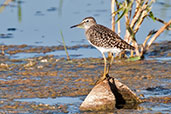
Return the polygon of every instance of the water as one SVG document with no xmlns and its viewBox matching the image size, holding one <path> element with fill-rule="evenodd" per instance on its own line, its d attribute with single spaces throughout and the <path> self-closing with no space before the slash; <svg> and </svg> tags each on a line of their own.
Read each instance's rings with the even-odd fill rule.
<svg viewBox="0 0 171 114">
<path fill-rule="evenodd" d="M 159 62 L 168 61 L 166 62 L 171 62 L 171 57 L 160 57 L 150 58 L 148 57 L 145 59 L 150 60 L 155 60 Z"/>
<path fill-rule="evenodd" d="M 3 9 L 0 14 L 1 21 L 0 22 L 0 43 L 8 45 L 9 44 L 20 44 L 37 45 L 50 46 L 57 45 L 61 44 L 61 38 L 60 31 L 62 31 L 67 45 L 88 44 L 85 38 L 83 30 L 79 29 L 70 29 L 70 25 L 71 26 L 78 23 L 85 17 L 89 16 L 93 16 L 96 18 L 97 22 L 111 28 L 110 0 L 94 0 L 96 1 L 88 0 L 49 0 L 19 0 L 14 2 L 10 2 L 8 6 Z M 158 0 L 153 6 L 152 10 L 155 16 L 161 18 L 167 22 L 171 17 L 170 13 L 171 9 L 171 0 Z M 146 36 L 151 29 L 158 29 L 163 25 L 157 22 L 154 22 L 150 19 L 146 19 L 136 37 L 139 43 L 143 42 Z M 170 32 L 164 32 L 156 41 L 170 40 Z M 120 24 L 122 29 L 124 32 L 124 24 Z M 1 6 L 5 0 L 1 0 L 0 2 Z M 123 37 L 125 33 L 122 32 L 121 36 Z M 8 38 L 3 38 L 4 35 Z"/>
<path fill-rule="evenodd" d="M 53 55 L 57 58 L 61 58 L 62 57 L 66 58 L 66 52 L 64 50 L 60 50 L 58 51 L 48 52 L 44 54 L 45 53 L 19 53 L 12 55 L 10 55 L 10 58 L 13 59 L 22 59 L 35 57 L 49 55 Z M 97 57 L 101 57 L 101 55 L 99 51 L 94 48 L 95 49 L 88 49 L 89 51 L 88 50 L 87 52 L 87 48 L 78 48 L 80 49 L 72 50 L 68 50 L 69 56 L 72 58 L 87 58 L 92 57 L 96 58 Z"/>
<path fill-rule="evenodd" d="M 70 29 L 70 26 L 77 24 L 86 16 L 93 16 L 96 18 L 97 22 L 111 28 L 111 19 L 110 0 L 104 1 L 106 0 L 94 0 L 96 1 L 88 0 L 84 1 L 76 0 L 50 0 L 52 1 L 46 0 L 20 0 L 12 2 L 2 10 L 0 10 L 0 19 L 1 17 L 0 26 L 0 44 L 10 45 L 15 44 L 19 45 L 22 44 L 42 46 L 49 46 L 62 45 L 61 30 L 65 39 L 66 45 L 70 46 L 74 45 L 89 44 L 86 40 L 83 30 L 75 28 L 76 29 Z M 152 10 L 155 16 L 161 18 L 167 22 L 171 17 L 171 15 L 168 15 L 171 9 L 171 0 L 157 0 L 153 6 Z M 148 33 L 152 29 L 158 29 L 163 25 L 157 22 L 154 22 L 150 19 L 146 19 L 142 25 L 140 30 L 136 37 L 139 43 L 143 43 L 144 39 Z M 101 55 L 98 51 L 94 51 L 94 49 L 81 49 L 77 50 L 69 50 L 69 54 L 74 58 L 95 57 L 101 57 Z M 171 32 L 165 32 L 158 37 L 156 41 L 158 42 L 166 40 L 170 40 Z M 29 54 L 25 54 L 21 53 L 16 55 L 11 58 L 27 58 L 42 55 L 44 54 L 34 54 L 36 53 Z M 65 52 L 63 51 L 51 52 L 51 54 L 55 54 L 59 57 L 66 57 Z M 121 30 L 125 31 L 125 25 L 121 23 Z M 0 2 L 1 6 L 6 0 L 1 0 Z M 121 32 L 121 36 L 124 37 L 124 32 Z M 120 22 L 123 23 L 123 21 Z"/>
<path fill-rule="evenodd" d="M 28 102 L 41 103 L 49 105 L 54 105 L 59 104 L 57 105 L 62 104 L 66 104 L 68 107 L 68 114 L 78 113 L 79 111 L 79 105 L 84 101 L 80 99 L 83 99 L 83 97 L 58 97 L 56 98 L 34 98 L 20 99 L 16 99 L 13 101 Z"/>
<path fill-rule="evenodd" d="M 148 88 L 145 90 L 141 90 L 141 93 L 145 95 L 144 96 L 145 98 L 152 97 L 159 97 L 170 96 L 171 94 L 171 90 L 166 88 L 164 88 L 160 86 L 156 87 L 150 88 Z"/>
<path fill-rule="evenodd" d="M 81 101 L 80 97 L 59 97 L 55 98 L 34 98 L 20 99 L 15 99 L 15 101 L 28 102 L 33 102 L 46 104 L 50 105 L 61 104 L 77 104 L 77 103 L 81 104 L 82 100 Z"/>
</svg>

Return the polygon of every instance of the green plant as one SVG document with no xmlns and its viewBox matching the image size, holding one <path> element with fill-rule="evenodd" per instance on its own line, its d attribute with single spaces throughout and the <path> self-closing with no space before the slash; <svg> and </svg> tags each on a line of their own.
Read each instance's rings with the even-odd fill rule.
<svg viewBox="0 0 171 114">
<path fill-rule="evenodd" d="M 124 18 L 125 16 L 125 23 L 126 29 L 124 39 L 126 41 L 129 43 L 133 43 L 132 44 L 135 48 L 135 54 L 136 55 L 132 55 L 134 54 L 134 52 L 131 52 L 131 56 L 136 56 L 136 57 L 138 56 L 141 60 L 144 56 L 144 55 L 149 49 L 152 44 L 159 35 L 165 30 L 171 30 L 170 28 L 171 24 L 171 19 L 168 23 L 154 16 L 152 10 L 151 12 L 152 4 L 156 1 L 154 0 L 124 0 L 123 2 L 119 2 L 116 0 L 112 0 L 111 2 L 112 20 L 112 30 L 116 31 L 115 30 L 115 23 L 119 24 L 118 25 L 118 34 L 120 35 L 121 30 L 120 27 L 120 20 Z M 164 26 L 160 28 L 160 29 L 156 31 L 152 30 L 149 32 L 142 45 L 139 45 L 137 41 L 135 36 L 139 30 L 141 25 L 143 22 L 147 17 L 149 17 L 155 21 L 158 21 L 164 24 Z M 117 20 L 115 21 L 116 16 L 117 16 Z M 116 5 L 116 9 L 115 7 Z M 135 12 L 134 10 L 135 8 Z"/>
<path fill-rule="evenodd" d="M 67 57 L 67 60 L 71 60 L 70 59 L 66 46 L 64 39 L 64 37 L 62 31 L 61 32 L 60 31 L 61 35 L 64 47 Z"/>
</svg>

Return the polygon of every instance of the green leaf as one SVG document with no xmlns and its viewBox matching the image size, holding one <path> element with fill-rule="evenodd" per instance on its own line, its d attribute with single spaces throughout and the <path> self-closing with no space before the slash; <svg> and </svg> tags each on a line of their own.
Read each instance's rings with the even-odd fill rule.
<svg viewBox="0 0 171 114">
<path fill-rule="evenodd" d="M 127 11 L 127 10 L 126 8 L 118 18 L 115 23 L 116 23 L 124 16 Z"/>
<path fill-rule="evenodd" d="M 156 20 L 153 13 L 151 12 L 153 11 L 150 11 L 148 16 L 154 21 L 156 21 Z"/>
<path fill-rule="evenodd" d="M 116 15 L 117 14 L 125 8 L 122 7 L 120 8 L 112 14 Z"/>
<path fill-rule="evenodd" d="M 115 12 L 120 12 L 119 11 L 123 10 L 122 14 L 119 16 L 115 23 L 117 23 L 129 10 L 130 12 L 131 7 L 132 9 L 132 5 L 134 1 L 134 0 L 129 1 L 131 0 L 127 0 L 126 2 L 128 3 L 124 3 L 126 4 Z M 115 14 L 116 14 L 117 13 L 115 13 Z"/>
<path fill-rule="evenodd" d="M 171 24 L 167 27 L 171 29 Z"/>
<path fill-rule="evenodd" d="M 71 60 L 70 59 L 67 49 L 64 39 L 64 37 L 62 31 L 63 30 L 60 31 L 63 43 L 65 51 L 67 56 L 67 60 Z"/>
<path fill-rule="evenodd" d="M 135 39 L 134 40 L 135 36 L 134 38 L 135 35 L 133 29 L 129 26 L 127 26 L 127 30 L 128 30 L 134 41 Z"/>
<path fill-rule="evenodd" d="M 126 60 L 130 61 L 134 61 L 141 60 L 141 57 L 139 56 L 135 56 L 137 57 L 131 57 Z"/>
</svg>

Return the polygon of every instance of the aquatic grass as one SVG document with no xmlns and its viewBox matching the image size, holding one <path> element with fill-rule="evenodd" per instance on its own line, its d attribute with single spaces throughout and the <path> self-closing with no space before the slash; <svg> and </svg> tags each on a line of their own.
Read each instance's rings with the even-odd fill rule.
<svg viewBox="0 0 171 114">
<path fill-rule="evenodd" d="M 64 37 L 62 31 L 60 31 L 60 32 L 62 39 L 65 51 L 67 56 L 67 60 L 71 60 L 70 59 L 66 46 L 64 39 Z"/>
<path fill-rule="evenodd" d="M 22 20 L 22 14 L 21 3 L 22 2 L 18 1 L 18 21 L 21 22 Z"/>
<path fill-rule="evenodd" d="M 62 14 L 63 1 L 63 0 L 58 1 L 60 2 L 59 5 L 58 15 L 61 16 Z"/>
</svg>

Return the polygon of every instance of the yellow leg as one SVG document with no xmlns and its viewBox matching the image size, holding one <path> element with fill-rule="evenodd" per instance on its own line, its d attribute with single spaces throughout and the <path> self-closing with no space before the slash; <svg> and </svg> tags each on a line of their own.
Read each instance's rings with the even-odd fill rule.
<svg viewBox="0 0 171 114">
<path fill-rule="evenodd" d="M 106 69 L 107 61 L 105 56 L 103 52 L 102 54 L 104 59 L 104 71 L 103 78 L 106 78 Z"/>
<path fill-rule="evenodd" d="M 106 73 L 109 74 L 109 71 L 112 65 L 114 59 L 113 52 L 112 55 L 109 66 Z"/>
<path fill-rule="evenodd" d="M 104 73 L 103 74 L 100 78 L 100 79 L 96 81 L 96 85 L 97 84 L 101 82 L 107 78 L 106 74 L 107 75 L 106 71 L 107 69 L 106 70 L 107 62 L 106 58 L 104 54 L 105 53 L 102 53 L 104 60 Z"/>
</svg>

